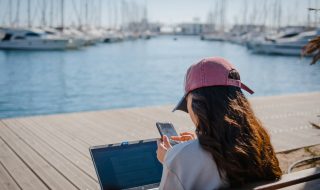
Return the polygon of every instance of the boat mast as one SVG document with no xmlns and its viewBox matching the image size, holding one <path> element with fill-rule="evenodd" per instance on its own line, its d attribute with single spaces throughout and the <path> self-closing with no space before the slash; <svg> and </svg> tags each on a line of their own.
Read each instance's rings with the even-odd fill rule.
<svg viewBox="0 0 320 190">
<path fill-rule="evenodd" d="M 99 1 L 98 7 L 99 5 L 98 9 L 99 11 L 98 18 L 98 28 L 100 29 L 102 26 L 102 1 L 100 0 Z"/>
<path fill-rule="evenodd" d="M 27 12 L 28 24 L 28 28 L 31 28 L 31 19 L 30 6 L 31 0 L 28 0 L 27 8 Z"/>
<path fill-rule="evenodd" d="M 12 27 L 12 1 L 10 0 L 9 3 L 9 26 Z"/>
<path fill-rule="evenodd" d="M 72 4 L 74 12 L 75 12 L 78 23 L 77 28 L 79 29 L 80 28 L 81 30 L 82 24 L 81 17 L 81 13 L 79 13 L 79 12 L 76 5 L 74 1 L 72 1 Z M 81 5 L 80 7 L 80 12 L 81 10 Z"/>
<path fill-rule="evenodd" d="M 311 8 L 311 4 L 310 0 L 308 0 L 308 9 L 307 22 L 307 26 L 310 27 L 310 13 L 309 9 Z"/>
<path fill-rule="evenodd" d="M 113 6 L 114 8 L 114 2 L 111 0 L 109 0 L 109 9 L 108 7 L 109 11 L 109 21 L 110 29 L 113 29 L 114 27 L 114 11 Z"/>
<path fill-rule="evenodd" d="M 251 15 L 252 13 L 251 19 L 252 17 L 251 22 L 250 24 L 255 25 L 257 24 L 257 16 L 258 18 L 257 11 L 257 1 L 254 1 L 253 4 L 252 11 Z"/>
<path fill-rule="evenodd" d="M 86 0 L 85 3 L 85 27 L 88 27 L 88 0 Z"/>
<path fill-rule="evenodd" d="M 314 27 L 317 27 L 318 21 L 318 12 L 319 10 L 318 5 L 318 1 L 315 1 L 314 4 Z"/>
<path fill-rule="evenodd" d="M 223 33 L 225 29 L 225 17 L 226 1 L 228 0 L 222 0 L 221 2 L 220 17 L 220 32 Z"/>
<path fill-rule="evenodd" d="M 273 25 L 272 23 L 273 29 L 276 29 L 276 25 L 277 15 L 277 0 L 275 0 L 273 3 L 273 7 L 274 5 L 273 10 Z"/>
<path fill-rule="evenodd" d="M 215 8 L 214 12 L 215 24 L 215 29 L 216 27 L 218 32 L 219 15 L 219 1 L 217 1 L 219 0 L 215 1 Z"/>
<path fill-rule="evenodd" d="M 248 3 L 247 0 L 245 0 L 244 3 L 243 21 L 242 20 L 244 26 L 245 25 L 246 27 L 247 23 L 247 15 L 248 9 L 247 11 L 248 7 Z"/>
<path fill-rule="evenodd" d="M 15 22 L 15 26 L 19 26 L 20 18 L 20 13 L 19 15 L 20 11 L 20 0 L 17 0 L 17 4 L 16 15 Z"/>
<path fill-rule="evenodd" d="M 125 23 L 125 12 L 126 14 L 125 8 L 125 4 L 124 0 L 121 0 L 121 23 L 122 27 L 120 28 L 124 29 Z"/>
<path fill-rule="evenodd" d="M 43 5 L 42 10 L 42 15 L 41 24 L 42 26 L 46 26 L 46 0 L 44 0 L 42 1 Z"/>
<path fill-rule="evenodd" d="M 64 26 L 64 0 L 61 0 L 61 29 L 63 32 Z"/>
<path fill-rule="evenodd" d="M 114 5 L 114 28 L 117 28 L 118 22 L 118 5 L 116 0 L 113 5 Z"/>
<path fill-rule="evenodd" d="M 277 24 L 278 30 L 280 30 L 281 24 L 282 10 L 282 5 L 281 1 L 278 1 L 278 8 L 277 6 L 278 10 L 278 14 L 277 17 L 278 15 Z"/>
<path fill-rule="evenodd" d="M 50 3 L 50 27 L 53 27 L 53 0 L 51 0 Z"/>
<path fill-rule="evenodd" d="M 268 9 L 267 4 L 267 0 L 264 0 L 263 11 L 263 24 L 265 28 L 267 24 Z"/>
</svg>

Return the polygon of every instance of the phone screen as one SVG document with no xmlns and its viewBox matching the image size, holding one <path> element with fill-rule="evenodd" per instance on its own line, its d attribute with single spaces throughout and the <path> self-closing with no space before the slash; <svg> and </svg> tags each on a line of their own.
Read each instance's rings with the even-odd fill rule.
<svg viewBox="0 0 320 190">
<path fill-rule="evenodd" d="M 178 136 L 177 132 L 176 131 L 171 123 L 161 123 L 157 122 L 156 125 L 158 129 L 161 136 L 165 135 L 169 138 L 171 146 L 172 145 L 179 144 L 175 141 L 171 140 L 171 136 Z"/>
</svg>

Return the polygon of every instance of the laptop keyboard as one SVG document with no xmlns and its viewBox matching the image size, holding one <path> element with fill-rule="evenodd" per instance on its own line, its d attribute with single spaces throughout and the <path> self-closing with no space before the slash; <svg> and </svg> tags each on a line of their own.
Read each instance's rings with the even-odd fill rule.
<svg viewBox="0 0 320 190">
<path fill-rule="evenodd" d="M 158 183 L 154 183 L 156 184 L 151 184 L 137 187 L 126 189 L 129 190 L 156 190 L 160 189 L 158 188 L 160 184 Z"/>
</svg>

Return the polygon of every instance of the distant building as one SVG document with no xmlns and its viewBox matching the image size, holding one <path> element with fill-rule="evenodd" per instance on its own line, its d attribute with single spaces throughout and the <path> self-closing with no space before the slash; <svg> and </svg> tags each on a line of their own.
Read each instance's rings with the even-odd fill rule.
<svg viewBox="0 0 320 190">
<path fill-rule="evenodd" d="M 156 33 L 159 33 L 162 25 L 159 23 L 150 23 L 145 19 L 144 19 L 140 22 L 130 22 L 127 27 L 126 29 L 129 31 L 136 32 L 141 32 L 148 31 Z"/>
<path fill-rule="evenodd" d="M 213 32 L 215 28 L 215 26 L 214 24 L 210 24 L 194 23 L 182 23 L 177 26 L 178 29 L 176 30 L 176 34 L 183 35 L 199 35 Z"/>
</svg>

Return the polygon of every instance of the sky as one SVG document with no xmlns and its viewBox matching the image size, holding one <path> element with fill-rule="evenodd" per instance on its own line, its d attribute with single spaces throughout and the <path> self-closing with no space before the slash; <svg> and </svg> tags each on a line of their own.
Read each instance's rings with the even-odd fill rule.
<svg viewBox="0 0 320 190">
<path fill-rule="evenodd" d="M 199 17 L 202 22 L 207 21 L 207 17 L 209 10 L 214 11 L 216 3 L 222 1 L 214 0 L 148 0 L 147 3 L 149 12 L 148 13 L 151 20 L 159 21 L 169 23 L 176 23 L 186 21 L 192 21 L 194 17 Z M 245 10 L 247 11 L 247 21 L 252 16 L 256 6 L 256 14 L 263 13 L 264 5 L 265 1 L 267 4 L 267 17 L 269 18 L 268 23 L 271 23 L 272 17 L 274 13 L 274 4 L 275 0 L 227 0 L 226 3 L 226 19 L 228 23 L 233 24 L 237 22 L 239 23 L 243 21 L 243 15 Z M 292 24 L 301 24 L 306 22 L 308 13 L 307 8 L 309 6 L 316 7 L 320 8 L 320 0 L 276 0 L 282 4 L 282 20 L 283 24 L 287 23 Z M 247 3 L 247 9 L 244 8 Z"/>
<path fill-rule="evenodd" d="M 283 25 L 305 25 L 307 22 L 308 14 L 307 7 L 313 7 L 320 8 L 320 0 L 64 0 L 65 4 L 65 25 L 79 25 L 79 23 L 88 23 L 92 25 L 113 26 L 118 26 L 129 21 L 140 20 L 145 15 L 147 15 L 148 20 L 152 22 L 159 22 L 167 24 L 175 24 L 185 22 L 191 22 L 197 17 L 201 23 L 208 22 L 208 14 L 211 10 L 213 20 L 220 20 L 221 17 L 217 14 L 217 9 L 220 10 L 221 2 L 225 2 L 225 11 L 224 24 L 229 25 L 245 23 L 249 23 L 275 25 L 276 21 Z M 61 18 L 61 7 L 58 0 L 31 0 L 30 8 L 32 25 L 40 25 L 41 22 L 47 24 L 52 23 L 59 26 Z M 0 26 L 8 25 L 9 22 L 21 25 L 27 25 L 28 0 L 0 0 Z M 310 17 L 312 22 L 316 17 L 313 12 Z M 275 7 L 281 7 L 280 17 L 278 9 Z M 85 9 L 87 4 L 88 10 L 87 15 Z M 282 18 L 279 22 L 277 18 Z M 320 10 L 318 15 L 320 16 Z"/>
</svg>

